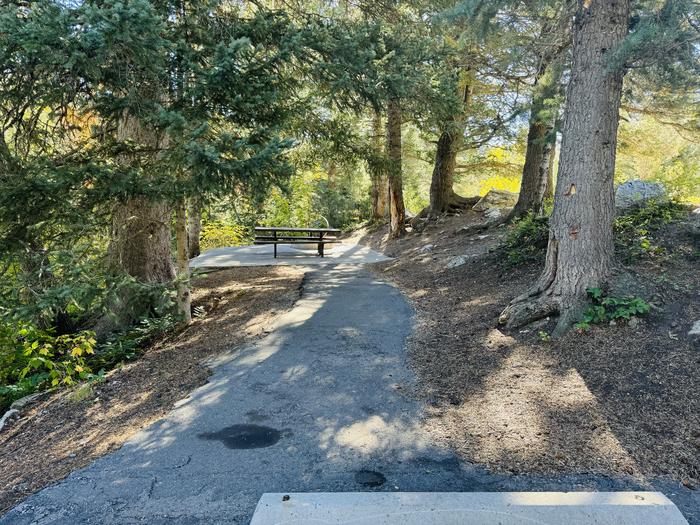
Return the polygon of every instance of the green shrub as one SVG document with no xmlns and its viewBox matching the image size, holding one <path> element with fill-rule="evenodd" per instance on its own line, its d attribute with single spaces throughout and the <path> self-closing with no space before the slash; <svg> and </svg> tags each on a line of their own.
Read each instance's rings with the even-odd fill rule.
<svg viewBox="0 0 700 525">
<path fill-rule="evenodd" d="M 76 381 L 88 378 L 92 374 L 88 362 L 89 357 L 95 353 L 96 341 L 92 332 L 86 331 L 68 335 L 55 335 L 25 323 L 0 323 L 0 405 L 4 410 L 14 400 L 36 391 L 52 387 L 74 385 Z"/>
<path fill-rule="evenodd" d="M 538 216 L 532 213 L 529 213 L 522 218 L 515 221 L 506 238 L 505 245 L 507 260 L 510 264 L 514 265 L 529 261 L 541 259 L 547 246 L 549 234 L 548 218 L 544 216 Z"/>
<path fill-rule="evenodd" d="M 89 364 L 96 370 L 111 370 L 122 363 L 133 359 L 137 356 L 140 349 L 146 346 L 158 337 L 172 330 L 178 325 L 178 319 L 172 315 L 164 315 L 160 317 L 143 319 L 137 324 L 131 328 L 114 334 L 105 342 L 99 345 L 94 354 L 89 360 Z"/>
<path fill-rule="evenodd" d="M 656 243 L 654 233 L 664 226 L 683 217 L 686 212 L 684 206 L 673 201 L 667 202 L 648 201 L 643 207 L 635 208 L 628 213 L 614 218 L 614 232 L 616 248 L 619 255 L 628 262 L 643 256 L 652 257 L 662 255 L 666 252 L 665 248 Z M 535 216 L 531 213 L 515 221 L 505 240 L 505 246 L 508 263 L 514 265 L 535 260 L 542 260 L 548 241 L 549 229 L 547 216 Z"/>
<path fill-rule="evenodd" d="M 587 292 L 593 304 L 584 312 L 582 320 L 574 326 L 579 330 L 586 330 L 593 324 L 600 324 L 605 322 L 622 320 L 628 321 L 634 316 L 644 315 L 649 312 L 650 308 L 649 304 L 641 298 L 637 297 L 632 297 L 618 298 L 605 296 L 600 288 L 587 288 Z"/>
<path fill-rule="evenodd" d="M 617 251 L 627 262 L 644 256 L 651 257 L 662 255 L 666 252 L 665 248 L 657 244 L 654 237 L 654 232 L 666 225 L 682 217 L 684 213 L 683 206 L 673 201 L 663 202 L 649 201 L 642 207 L 636 207 L 626 214 L 616 217 L 614 221 L 614 228 L 616 247 Z"/>
</svg>

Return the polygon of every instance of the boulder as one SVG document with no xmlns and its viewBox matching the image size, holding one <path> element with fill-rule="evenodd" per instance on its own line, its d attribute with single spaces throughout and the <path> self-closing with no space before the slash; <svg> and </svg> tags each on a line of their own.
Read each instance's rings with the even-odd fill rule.
<svg viewBox="0 0 700 525">
<path fill-rule="evenodd" d="M 618 211 L 624 211 L 632 208 L 645 206 L 651 200 L 662 202 L 667 200 L 667 192 L 661 183 L 646 182 L 641 180 L 632 180 L 619 185 L 616 190 L 615 195 L 615 206 Z"/>
<path fill-rule="evenodd" d="M 499 209 L 500 208 L 512 208 L 517 202 L 519 194 L 503 190 L 491 190 L 486 194 L 471 208 L 475 211 L 486 211 L 493 208 Z"/>
</svg>

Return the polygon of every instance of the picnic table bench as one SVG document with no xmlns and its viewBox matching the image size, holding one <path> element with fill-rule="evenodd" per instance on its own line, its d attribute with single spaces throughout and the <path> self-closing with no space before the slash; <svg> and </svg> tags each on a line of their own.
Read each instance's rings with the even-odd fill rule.
<svg viewBox="0 0 700 525">
<path fill-rule="evenodd" d="M 271 244 L 274 246 L 274 257 L 277 258 L 277 244 L 317 244 L 318 256 L 324 257 L 324 248 L 325 244 L 336 243 L 341 241 L 337 238 L 342 230 L 331 228 L 301 228 L 279 227 L 255 227 L 255 235 L 254 244 L 258 245 Z"/>
</svg>

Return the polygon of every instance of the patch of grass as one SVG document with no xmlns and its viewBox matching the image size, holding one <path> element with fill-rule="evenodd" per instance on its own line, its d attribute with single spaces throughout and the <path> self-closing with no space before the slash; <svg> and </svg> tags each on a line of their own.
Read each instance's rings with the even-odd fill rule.
<svg viewBox="0 0 700 525">
<path fill-rule="evenodd" d="M 93 393 L 93 388 L 91 383 L 83 383 L 74 389 L 70 394 L 69 398 L 71 402 L 78 403 L 92 397 Z"/>
</svg>

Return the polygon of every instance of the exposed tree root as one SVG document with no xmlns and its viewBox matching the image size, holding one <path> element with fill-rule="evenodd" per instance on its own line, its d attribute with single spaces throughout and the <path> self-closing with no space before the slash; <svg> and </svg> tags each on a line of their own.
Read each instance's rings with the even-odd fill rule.
<svg viewBox="0 0 700 525">
<path fill-rule="evenodd" d="M 502 217 L 492 220 L 488 220 L 460 228 L 455 232 L 457 233 L 469 235 L 483 232 L 484 231 L 501 225 L 507 222 L 507 218 Z"/>
<path fill-rule="evenodd" d="M 450 215 L 460 213 L 472 207 L 480 200 L 480 196 L 464 197 L 453 192 L 449 200 L 449 201 L 443 209 L 437 211 L 432 209 L 430 205 L 424 208 L 415 216 L 410 221 L 411 225 L 415 227 L 420 221 L 436 219 L 443 215 Z"/>
<path fill-rule="evenodd" d="M 571 297 L 563 295 L 557 282 L 558 244 L 556 239 L 550 238 L 544 270 L 537 282 L 524 293 L 514 299 L 504 310 L 499 317 L 499 323 L 509 329 L 516 329 L 549 316 L 555 315 L 559 316 L 556 327 L 552 334 L 553 337 L 559 337 L 566 333 L 579 317 L 585 304 L 585 297 Z"/>
</svg>

